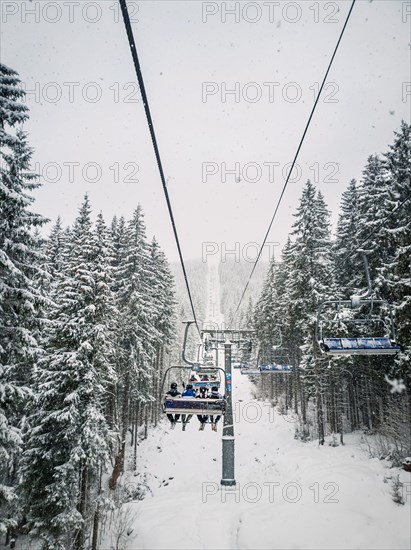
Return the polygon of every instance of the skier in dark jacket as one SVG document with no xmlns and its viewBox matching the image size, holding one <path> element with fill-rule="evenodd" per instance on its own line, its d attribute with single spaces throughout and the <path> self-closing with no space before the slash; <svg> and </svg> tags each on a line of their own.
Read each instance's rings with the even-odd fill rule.
<svg viewBox="0 0 411 550">
<path fill-rule="evenodd" d="M 196 394 L 193 388 L 192 384 L 187 384 L 187 385 L 184 392 L 182 393 L 182 397 L 185 398 L 195 398 Z M 191 414 L 187 415 L 183 414 L 182 417 L 182 429 L 184 432 L 187 424 L 191 419 L 193 415 Z"/>
<path fill-rule="evenodd" d="M 181 396 L 181 395 L 177 388 L 177 383 L 173 382 L 170 386 L 170 390 L 166 393 L 166 396 L 174 397 L 178 397 Z M 174 414 L 167 414 L 167 416 L 171 423 L 171 428 L 174 429 L 176 424 L 180 417 L 180 414 L 172 415 Z"/>
<path fill-rule="evenodd" d="M 211 389 L 211 392 L 208 398 L 213 399 L 223 399 L 223 397 L 218 391 L 218 387 L 214 385 Z M 217 424 L 221 417 L 221 415 L 214 416 L 210 416 L 212 430 L 217 432 Z"/>
<path fill-rule="evenodd" d="M 205 425 L 208 419 L 208 415 L 197 415 L 198 421 L 199 419 L 200 425 L 199 429 L 200 431 L 204 430 Z M 196 397 L 200 399 L 206 399 L 207 397 L 207 391 L 208 391 L 207 387 L 200 387 L 199 392 L 199 393 Z"/>
</svg>

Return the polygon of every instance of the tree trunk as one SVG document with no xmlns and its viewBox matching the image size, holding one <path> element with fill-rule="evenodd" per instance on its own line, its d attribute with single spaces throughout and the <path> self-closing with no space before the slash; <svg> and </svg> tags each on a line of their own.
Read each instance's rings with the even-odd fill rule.
<svg viewBox="0 0 411 550">
<path fill-rule="evenodd" d="M 370 392 L 370 385 L 369 381 L 365 375 L 364 377 L 364 382 L 366 398 L 367 423 L 370 430 L 373 430 L 373 416 L 371 403 Z"/>
<path fill-rule="evenodd" d="M 300 379 L 300 393 L 301 399 L 300 397 L 302 420 L 305 425 L 307 423 L 306 408 L 306 401 L 305 397 L 304 384 L 303 380 Z"/>
<path fill-rule="evenodd" d="M 135 411 L 134 424 L 134 439 L 133 460 L 133 470 L 136 471 L 137 469 L 137 458 L 138 436 L 138 420 L 140 404 L 137 400 Z"/>
<path fill-rule="evenodd" d="M 148 417 L 149 410 L 147 404 L 145 404 L 145 418 L 144 423 L 145 421 L 144 430 L 144 439 L 147 439 L 148 435 L 148 427 L 149 415 Z"/>
<path fill-rule="evenodd" d="M 112 474 L 109 483 L 109 489 L 112 490 L 116 489 L 118 479 L 124 470 L 125 448 L 126 443 L 129 419 L 129 398 L 130 382 L 129 373 L 126 371 L 125 376 L 122 399 L 122 420 L 121 435 L 120 448 L 115 458 L 115 462 Z"/>
<path fill-rule="evenodd" d="M 115 462 L 112 474 L 109 481 L 109 490 L 115 490 L 116 488 L 118 479 L 122 473 L 124 469 L 125 444 L 125 439 L 121 444 L 120 448 L 115 458 Z"/>
<path fill-rule="evenodd" d="M 294 388 L 294 411 L 298 416 L 299 410 L 298 404 L 299 388 L 299 374 L 298 370 L 296 366 L 293 367 L 293 375 L 292 373 Z"/>
<path fill-rule="evenodd" d="M 98 498 L 93 520 L 93 530 L 92 539 L 91 550 L 97 550 L 98 548 L 99 527 L 100 517 L 100 504 L 99 499 L 101 492 L 101 486 L 102 472 L 100 468 L 99 480 L 98 493 Z"/>
<path fill-rule="evenodd" d="M 81 463 L 80 470 L 80 498 L 78 506 L 78 510 L 83 519 L 83 523 L 77 534 L 76 539 L 76 550 L 84 550 L 85 546 L 86 517 L 87 490 L 87 468 Z"/>
</svg>

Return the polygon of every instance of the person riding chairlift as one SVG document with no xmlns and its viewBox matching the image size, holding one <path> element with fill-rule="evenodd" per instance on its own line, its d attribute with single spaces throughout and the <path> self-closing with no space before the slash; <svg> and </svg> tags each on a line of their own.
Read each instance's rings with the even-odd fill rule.
<svg viewBox="0 0 411 550">
<path fill-rule="evenodd" d="M 166 396 L 174 397 L 178 397 L 181 396 L 181 395 L 177 388 L 177 383 L 173 382 L 170 386 L 170 390 L 166 393 Z M 176 415 L 171 414 L 167 414 L 167 416 L 171 423 L 171 429 L 174 429 L 176 424 L 180 417 L 180 414 L 174 414 Z"/>
<path fill-rule="evenodd" d="M 185 390 L 182 394 L 182 398 L 195 398 L 196 394 L 193 388 L 192 384 L 187 384 Z M 191 414 L 188 415 L 182 414 L 182 429 L 184 432 L 187 424 L 191 419 L 193 415 Z"/>
<path fill-rule="evenodd" d="M 198 421 L 199 419 L 200 425 L 199 429 L 200 431 L 204 430 L 205 425 L 208 419 L 208 415 L 197 415 Z M 208 389 L 205 387 L 200 387 L 198 395 L 195 397 L 202 399 L 206 399 L 207 397 Z"/>
<path fill-rule="evenodd" d="M 223 399 L 223 397 L 218 391 L 218 387 L 214 385 L 211 389 L 211 392 L 208 398 L 213 399 Z M 217 415 L 214 419 L 213 415 L 210 416 L 212 430 L 217 432 L 217 424 L 221 417 L 221 415 Z"/>
</svg>

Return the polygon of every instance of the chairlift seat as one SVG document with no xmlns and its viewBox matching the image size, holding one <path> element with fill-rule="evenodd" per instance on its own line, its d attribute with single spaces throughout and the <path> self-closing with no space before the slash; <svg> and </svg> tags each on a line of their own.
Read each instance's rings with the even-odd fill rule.
<svg viewBox="0 0 411 550">
<path fill-rule="evenodd" d="M 190 382 L 194 388 L 207 387 L 205 388 L 220 387 L 220 381 L 216 380 L 213 380 L 209 381 L 202 381 Z"/>
<path fill-rule="evenodd" d="M 163 412 L 167 414 L 198 414 L 202 415 L 207 414 L 224 414 L 225 410 L 225 399 L 216 399 L 184 398 L 165 398 L 163 405 Z"/>
<path fill-rule="evenodd" d="M 219 368 L 217 367 L 208 367 L 202 366 L 196 369 L 192 369 L 199 375 L 208 374 L 217 374 L 215 373 L 219 371 Z"/>
<path fill-rule="evenodd" d="M 332 355 L 395 355 L 402 349 L 400 345 L 385 337 L 374 337 L 370 338 L 323 338 L 323 340 L 319 342 L 322 352 Z"/>
<path fill-rule="evenodd" d="M 272 364 L 264 364 L 260 365 L 260 371 L 263 373 L 287 373 L 287 374 L 291 373 L 292 369 L 291 365 L 274 363 Z"/>
</svg>

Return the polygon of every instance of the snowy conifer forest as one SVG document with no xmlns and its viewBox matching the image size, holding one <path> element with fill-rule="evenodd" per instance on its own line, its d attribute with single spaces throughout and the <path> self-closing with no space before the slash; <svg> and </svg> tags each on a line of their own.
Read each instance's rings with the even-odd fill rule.
<svg viewBox="0 0 411 550">
<path fill-rule="evenodd" d="M 335 238 L 331 237 L 329 213 L 322 194 L 308 181 L 304 189 L 296 213 L 292 232 L 279 262 L 272 261 L 261 295 L 254 312 L 254 324 L 260 345 L 267 348 L 281 325 L 283 345 L 288 349 L 292 364 L 301 366 L 279 389 L 285 396 L 285 408 L 292 407 L 301 419 L 297 435 L 302 438 L 316 436 L 323 444 L 326 433 L 339 433 L 342 442 L 344 431 L 352 431 L 362 426 L 382 434 L 393 446 L 389 454 L 396 465 L 400 465 L 411 452 L 410 422 L 410 368 L 411 304 L 410 288 L 411 248 L 411 204 L 408 200 L 411 192 L 411 126 L 403 121 L 387 151 L 379 155 L 371 155 L 358 181 L 352 180 L 343 194 Z M 360 249 L 365 252 L 376 294 L 395 305 L 396 333 L 397 341 L 406 343 L 404 349 L 396 358 L 360 356 L 337 357 L 315 360 L 318 354 L 315 329 L 318 308 L 321 302 L 331 298 L 342 299 L 361 294 L 367 286 L 361 255 L 356 252 Z M 307 407 L 314 396 L 318 423 L 313 427 L 307 417 Z M 343 319 L 338 329 L 343 337 L 349 329 Z M 263 395 L 271 392 L 273 388 L 262 387 Z M 401 380 L 401 385 L 389 382 L 394 379 Z"/>
<path fill-rule="evenodd" d="M 22 550 L 235 550 L 239 549 L 290 550 L 409 550 L 411 543 L 411 121 L 399 118 L 394 132 L 384 136 L 385 150 L 369 152 L 364 169 L 344 182 L 339 207 L 331 207 L 317 177 L 303 179 L 296 201 L 288 197 L 289 223 L 284 246 L 254 264 L 232 249 L 226 256 L 183 258 L 174 218 L 170 215 L 180 259 L 150 230 L 156 216 L 168 224 L 168 214 L 158 206 L 156 193 L 149 207 L 135 198 L 140 187 L 114 216 L 95 206 L 99 191 L 81 193 L 74 217 L 65 216 L 64 189 L 60 189 L 61 203 L 53 205 L 53 218 L 42 213 L 42 189 L 52 193 L 33 166 L 37 143 L 28 129 L 32 114 L 27 102 L 25 76 L 0 61 L 0 547 Z M 238 219 L 238 231 L 261 215 L 252 202 Z M 200 218 L 211 214 L 200 200 L 184 214 Z M 166 183 L 160 168 L 167 203 L 178 196 L 173 178 Z M 224 216 L 237 215 L 232 198 L 224 204 Z M 156 187 L 158 183 L 146 176 L 141 185 Z M 213 237 L 203 245 L 218 247 Z M 211 10 L 220 4 L 204 2 Z"/>
<path fill-rule="evenodd" d="M 27 136 L 21 128 L 28 116 L 27 108 L 21 103 L 22 92 L 17 73 L 1 64 L 2 161 L 1 180 L 1 284 L 0 473 L 0 533 L 8 538 L 22 525 L 48 548 L 69 548 L 74 540 L 81 549 L 92 531 L 95 548 L 102 511 L 108 509 L 123 469 L 127 434 L 131 434 L 135 451 L 138 427 L 157 422 L 160 379 L 170 351 L 175 329 L 175 303 L 173 281 L 168 263 L 157 241 L 147 238 L 142 208 L 137 206 L 131 220 L 115 217 L 108 225 L 100 212 L 92 222 L 92 206 L 86 195 L 71 227 L 63 227 L 58 217 L 46 239 L 38 231 L 47 220 L 32 211 L 31 191 L 40 184 L 30 172 L 31 151 Z"/>
</svg>

